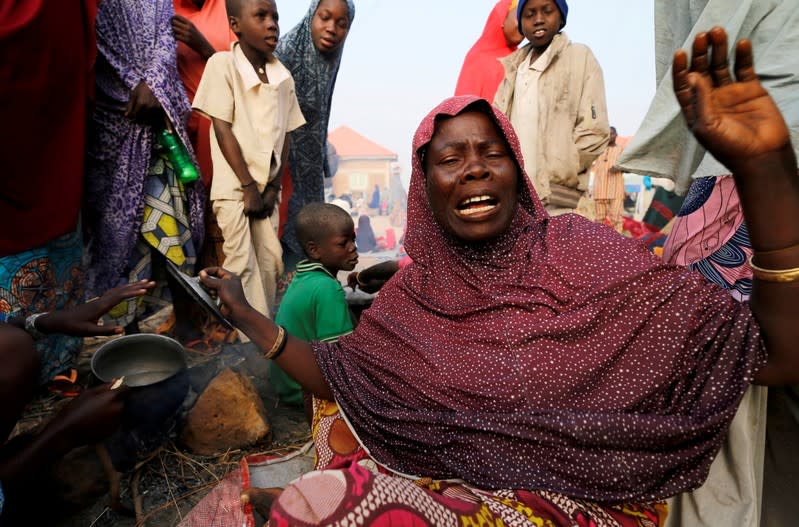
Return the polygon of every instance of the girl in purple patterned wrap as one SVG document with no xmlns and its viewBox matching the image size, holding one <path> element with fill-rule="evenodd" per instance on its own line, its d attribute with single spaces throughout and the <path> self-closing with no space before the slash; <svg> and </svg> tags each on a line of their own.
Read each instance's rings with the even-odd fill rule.
<svg viewBox="0 0 799 527">
<path fill-rule="evenodd" d="M 149 0 L 145 2 L 131 2 L 124 0 L 104 0 L 97 15 L 98 62 L 96 70 L 97 103 L 90 121 L 84 215 L 86 232 L 87 284 L 89 296 L 124 283 L 151 277 L 159 272 L 167 258 L 187 273 L 191 273 L 203 236 L 204 191 L 201 181 L 185 184 L 178 180 L 171 164 L 156 140 L 156 135 L 169 121 L 194 160 L 186 128 L 190 105 L 176 67 L 176 43 L 171 26 L 173 7 L 171 0 Z M 179 285 L 170 283 L 169 291 L 175 306 L 177 336 L 183 340 L 195 337 L 196 332 L 185 317 L 190 301 Z M 129 331 L 138 332 L 137 321 L 145 308 L 139 298 L 112 310 L 111 315 Z M 146 298 L 160 308 L 169 304 L 160 297 L 166 292 L 161 286 Z"/>
</svg>

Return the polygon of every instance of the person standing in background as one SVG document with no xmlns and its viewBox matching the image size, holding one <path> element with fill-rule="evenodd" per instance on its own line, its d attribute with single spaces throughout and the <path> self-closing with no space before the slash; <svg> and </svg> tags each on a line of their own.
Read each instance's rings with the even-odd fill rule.
<svg viewBox="0 0 799 527">
<path fill-rule="evenodd" d="M 754 251 L 739 194 L 729 170 L 694 139 L 691 129 L 683 124 L 674 96 L 670 69 L 674 47 L 687 46 L 714 24 L 726 28 L 729 46 L 739 39 L 750 39 L 759 80 L 781 111 L 788 126 L 795 155 L 799 153 L 799 55 L 785 51 L 799 47 L 799 2 L 771 0 L 659 0 L 655 1 L 656 69 L 658 88 L 644 121 L 617 164 L 623 171 L 674 180 L 677 194 L 686 196 L 681 208 L 674 220 L 664 246 L 663 258 L 667 263 L 684 266 L 702 273 L 706 279 L 726 289 L 733 298 L 744 303 L 750 300 L 754 275 L 749 260 Z M 794 445 L 799 441 L 799 390 L 796 386 L 772 387 L 751 386 L 746 392 L 719 455 L 711 466 L 707 481 L 697 489 L 671 499 L 668 527 L 732 525 L 743 527 L 779 527 L 795 524 L 795 485 L 799 464 Z M 775 216 L 772 220 L 777 231 L 797 221 L 795 217 Z"/>
<path fill-rule="evenodd" d="M 214 134 L 211 140 L 215 176 L 211 188 L 213 210 L 223 235 L 226 266 L 242 278 L 248 301 L 264 316 L 273 316 L 277 280 L 282 272 L 282 253 L 277 234 L 279 215 L 277 206 L 280 194 L 280 176 L 288 155 L 288 133 L 305 124 L 296 95 L 295 83 L 289 71 L 274 55 L 279 37 L 279 14 L 274 0 L 235 0 L 227 2 L 230 28 L 239 37 L 229 51 L 214 54 L 208 61 L 192 107 L 212 122 Z"/>
<path fill-rule="evenodd" d="M 379 214 L 380 203 L 381 201 L 381 193 L 379 185 L 375 184 L 373 188 L 368 206 L 368 208 L 373 209 L 377 209 Z"/>
<path fill-rule="evenodd" d="M 0 128 L 0 166 L 4 167 L 0 181 L 0 213 L 4 226 L 0 241 L 0 320 L 13 316 L 23 316 L 65 308 L 80 303 L 84 296 L 84 272 L 81 264 L 82 240 L 79 216 L 82 193 L 88 103 L 94 92 L 93 69 L 97 51 L 94 25 L 99 1 L 47 2 L 40 0 L 3 2 L 0 8 L 0 115 L 5 126 Z M 82 346 L 82 340 L 73 336 L 52 335 L 35 342 L 41 365 L 39 383 L 44 383 L 71 366 Z"/>
<path fill-rule="evenodd" d="M 358 226 L 356 231 L 357 237 L 357 244 L 359 252 L 364 253 L 375 251 L 378 249 L 378 246 L 374 231 L 372 227 L 370 217 L 366 214 L 361 214 L 358 219 Z"/>
<path fill-rule="evenodd" d="M 177 67 L 190 102 L 193 102 L 207 60 L 216 52 L 229 50 L 231 42 L 236 41 L 236 36 L 230 29 L 224 0 L 173 0 L 175 16 L 172 17 L 172 27 L 177 43 Z M 210 188 L 212 177 L 212 165 L 210 149 L 210 121 L 192 111 L 187 130 L 199 164 L 201 176 L 205 187 Z"/>
<path fill-rule="evenodd" d="M 281 38 L 274 54 L 290 71 L 295 81 L 297 98 L 307 124 L 289 134 L 291 139 L 287 166 L 281 181 L 282 190 L 280 216 L 284 221 L 280 229 L 280 236 L 283 252 L 284 274 L 280 279 L 278 297 L 286 290 L 297 262 L 304 258 L 304 252 L 296 237 L 294 221 L 300 210 L 310 202 L 324 202 L 324 179 L 332 176 L 327 157 L 327 133 L 333 93 L 345 43 L 355 14 L 355 6 L 352 0 L 312 0 L 306 15 L 298 24 Z"/>
<path fill-rule="evenodd" d="M 524 38 L 519 29 L 516 14 L 517 0 L 501 0 L 496 3 L 489 16 L 482 33 L 467 53 L 460 72 L 455 90 L 455 95 L 477 95 L 492 101 L 497 89 L 504 76 L 504 69 L 499 59 L 504 57 L 515 51 Z"/>
<path fill-rule="evenodd" d="M 562 30 L 567 22 L 568 6 L 566 0 L 521 0 L 517 10 L 518 25 L 529 44 L 503 59 L 505 75 L 493 102 L 511 121 L 522 145 L 524 168 L 549 213 L 553 215 L 575 212 L 592 220 L 596 211 L 587 194 L 590 164 L 607 148 L 609 133 L 603 74 L 595 57 L 587 46 L 571 42 Z"/>
<path fill-rule="evenodd" d="M 190 102 L 194 102 L 194 97 L 207 61 L 215 52 L 229 49 L 236 36 L 230 29 L 224 0 L 173 0 L 175 15 L 172 19 L 172 28 L 177 42 L 177 67 Z M 198 162 L 201 178 L 206 189 L 210 189 L 213 177 L 210 141 L 210 121 L 192 110 L 188 123 L 187 131 Z M 198 268 L 224 264 L 224 239 L 208 200 L 205 212 L 205 234 L 204 243 L 198 255 Z M 203 325 L 205 337 L 212 340 L 227 337 L 228 332 L 204 311 L 195 310 L 198 318 L 205 321 Z"/>
<path fill-rule="evenodd" d="M 614 167 L 624 148 L 620 145 L 616 144 L 617 134 L 615 127 L 611 127 L 609 144 L 606 150 L 594 163 L 594 180 L 592 193 L 595 204 L 596 215 L 595 220 L 599 223 L 607 223 L 620 233 L 622 232 L 622 214 L 625 195 L 623 173 Z"/>
<path fill-rule="evenodd" d="M 130 2 L 126 0 L 102 0 L 97 17 L 97 101 L 92 114 L 87 151 L 86 190 L 83 209 L 86 231 L 87 291 L 93 296 L 124 283 L 157 277 L 160 284 L 146 299 L 151 306 L 145 306 L 140 299 L 133 299 L 108 313 L 130 332 L 138 332 L 138 319 L 144 315 L 147 307 L 163 308 L 173 302 L 176 318 L 174 336 L 184 342 L 197 338 L 198 332 L 186 315 L 193 302 L 183 288 L 166 272 L 167 260 L 186 273 L 192 273 L 198 248 L 203 244 L 205 191 L 201 181 L 181 181 L 182 170 L 158 139 L 168 136 L 185 147 L 186 168 L 191 168 L 194 159 L 186 128 L 191 108 L 176 66 L 176 44 L 171 25 L 173 6 L 171 0 L 150 0 L 146 2 Z M 165 296 L 164 277 L 172 298 Z"/>
</svg>

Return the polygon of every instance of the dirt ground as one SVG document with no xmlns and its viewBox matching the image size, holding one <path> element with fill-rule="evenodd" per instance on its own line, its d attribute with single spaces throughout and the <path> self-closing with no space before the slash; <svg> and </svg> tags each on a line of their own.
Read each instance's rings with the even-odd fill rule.
<svg viewBox="0 0 799 527">
<path fill-rule="evenodd" d="M 54 476 L 49 476 L 51 487 L 44 492 L 52 497 L 46 502 L 59 510 L 54 527 L 130 527 L 137 526 L 164 527 L 177 525 L 188 512 L 226 475 L 237 468 L 242 457 L 257 454 L 283 455 L 297 449 L 310 439 L 310 432 L 302 410 L 281 405 L 271 392 L 266 381 L 267 363 L 259 355 L 253 345 L 234 344 L 224 346 L 221 354 L 210 356 L 187 351 L 190 368 L 199 367 L 220 369 L 227 366 L 249 378 L 264 400 L 272 431 L 271 443 L 233 450 L 211 457 L 193 455 L 174 441 L 169 441 L 149 459 L 141 461 L 138 469 L 120 475 L 120 503 L 125 510 L 114 510 L 111 506 L 110 485 L 94 448 L 86 447 L 73 451 L 54 471 Z M 14 434 L 34 431 L 48 421 L 69 399 L 43 391 L 28 407 Z M 88 383 L 91 375 L 90 364 L 91 356 L 107 338 L 87 339 L 77 365 L 80 380 Z M 170 314 L 167 309 L 144 323 L 144 331 L 152 330 Z M 134 494 L 140 495 L 141 507 L 138 521 L 134 509 Z"/>
<path fill-rule="evenodd" d="M 142 461 L 137 469 L 119 476 L 119 500 L 123 509 L 112 509 L 110 485 L 94 448 L 86 447 L 74 451 L 55 471 L 56 475 L 51 482 L 60 499 L 52 500 L 59 512 L 55 527 L 138 527 L 146 525 L 152 527 L 169 527 L 177 525 L 200 500 L 226 475 L 237 468 L 242 457 L 257 454 L 283 455 L 296 450 L 310 439 L 310 432 L 302 411 L 279 403 L 266 382 L 268 366 L 252 344 L 224 345 L 222 352 L 213 356 L 187 351 L 190 368 L 220 369 L 227 366 L 249 378 L 264 400 L 272 430 L 271 444 L 231 450 L 214 457 L 192 455 L 173 440 L 168 442 L 149 459 Z M 34 431 L 48 421 L 69 399 L 43 391 L 28 407 L 14 434 Z M 78 361 L 79 378 L 87 385 L 92 376 L 90 365 L 92 355 L 108 338 L 87 338 Z M 362 254 L 357 270 L 397 256 L 394 252 Z M 165 309 L 144 322 L 141 330 L 152 333 L 170 314 L 170 309 Z M 370 295 L 344 288 L 353 307 L 368 300 Z M 141 505 L 138 518 L 134 511 L 134 498 L 137 494 Z M 346 272 L 339 275 L 342 282 L 346 280 Z"/>
</svg>

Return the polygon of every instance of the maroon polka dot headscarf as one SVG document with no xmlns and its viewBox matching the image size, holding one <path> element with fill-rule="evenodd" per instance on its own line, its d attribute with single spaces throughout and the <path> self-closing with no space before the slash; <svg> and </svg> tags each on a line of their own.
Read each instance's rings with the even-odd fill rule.
<svg viewBox="0 0 799 527">
<path fill-rule="evenodd" d="M 441 479 L 458 478 L 478 487 L 546 490 L 598 501 L 656 500 L 695 488 L 703 481 L 746 387 L 765 359 L 759 331 L 748 309 L 693 272 L 664 264 L 637 242 L 575 215 L 549 218 L 522 170 L 518 208 L 508 232 L 489 242 L 468 245 L 447 235 L 434 220 L 425 192 L 425 176 L 419 154 L 434 135 L 436 119 L 452 117 L 475 108 L 490 115 L 508 142 L 518 163 L 521 157 L 518 141 L 506 116 L 473 96 L 447 99 L 424 118 L 414 138 L 412 177 L 409 191 L 407 249 L 414 261 L 387 283 L 354 332 L 333 345 L 314 344 L 318 362 L 355 434 L 376 461 L 400 473 Z"/>
</svg>

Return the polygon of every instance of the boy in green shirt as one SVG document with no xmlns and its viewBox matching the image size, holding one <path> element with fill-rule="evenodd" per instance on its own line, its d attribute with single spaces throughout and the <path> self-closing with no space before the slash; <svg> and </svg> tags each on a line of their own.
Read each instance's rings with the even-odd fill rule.
<svg viewBox="0 0 799 527">
<path fill-rule="evenodd" d="M 307 258 L 298 263 L 295 274 L 283 298 L 275 319 L 275 324 L 282 325 L 289 334 L 307 341 L 334 342 L 353 331 L 353 324 L 343 287 L 336 277 L 339 270 L 352 271 L 358 263 L 354 224 L 350 215 L 339 206 L 323 203 L 312 203 L 305 206 L 298 214 L 296 220 L 296 234 Z M 278 396 L 286 403 L 299 406 L 304 402 L 301 387 L 272 362 L 270 368 L 270 380 Z"/>
</svg>

